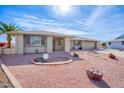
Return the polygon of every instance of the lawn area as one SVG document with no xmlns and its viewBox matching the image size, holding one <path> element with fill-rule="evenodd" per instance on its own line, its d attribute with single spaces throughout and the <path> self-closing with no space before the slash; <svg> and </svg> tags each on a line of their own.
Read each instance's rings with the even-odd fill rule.
<svg viewBox="0 0 124 93">
<path fill-rule="evenodd" d="M 64 52 L 58 53 L 60 52 L 51 53 L 50 56 L 59 57 L 63 56 L 64 57 L 70 57 L 72 60 L 72 62 L 67 64 L 55 65 L 35 65 L 29 62 L 33 59 L 39 56 L 40 58 L 41 54 L 33 54 L 15 55 L 2 55 L 2 57 L 1 57 L 3 61 L 10 71 L 13 74 L 23 87 L 34 87 L 32 88 L 40 87 L 44 87 L 42 88 L 48 87 L 57 88 L 55 87 L 64 88 L 74 88 L 72 87 L 79 88 L 91 88 L 98 87 L 102 88 L 117 87 L 124 87 L 124 58 L 119 58 L 118 62 L 117 60 L 109 59 L 107 55 L 105 54 L 100 53 L 96 54 L 91 52 L 85 51 L 75 51 L 79 54 L 79 58 L 76 58 L 71 55 L 72 52 L 68 53 L 62 53 Z M 90 67 L 94 67 L 99 69 L 104 73 L 102 81 L 97 81 L 91 80 L 87 77 L 86 70 L 86 69 Z"/>
</svg>

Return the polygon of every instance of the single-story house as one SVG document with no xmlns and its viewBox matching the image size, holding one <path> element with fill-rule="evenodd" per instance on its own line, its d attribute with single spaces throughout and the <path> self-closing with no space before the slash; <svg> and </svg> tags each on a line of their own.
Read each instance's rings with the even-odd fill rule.
<svg viewBox="0 0 124 93">
<path fill-rule="evenodd" d="M 11 34 L 15 36 L 15 43 L 14 52 L 11 54 L 18 54 L 31 53 L 35 53 L 48 52 L 48 53 L 56 51 L 61 51 L 70 52 L 70 50 L 81 49 L 79 50 L 93 49 L 97 48 L 97 42 L 99 41 L 95 40 L 86 38 L 78 38 L 72 35 L 67 35 L 54 32 L 42 31 L 19 31 L 15 32 L 11 32 L 13 33 Z"/>
<path fill-rule="evenodd" d="M 117 49 L 124 49 L 124 34 L 120 36 L 113 40 L 111 40 L 108 42 L 107 43 L 108 48 Z"/>
</svg>

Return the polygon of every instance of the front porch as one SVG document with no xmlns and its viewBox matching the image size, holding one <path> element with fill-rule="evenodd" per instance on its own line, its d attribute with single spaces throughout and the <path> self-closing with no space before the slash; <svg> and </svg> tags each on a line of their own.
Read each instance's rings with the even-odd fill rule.
<svg viewBox="0 0 124 93">
<path fill-rule="evenodd" d="M 65 49 L 65 41 L 63 37 L 53 37 L 53 51 L 64 51 Z"/>
</svg>

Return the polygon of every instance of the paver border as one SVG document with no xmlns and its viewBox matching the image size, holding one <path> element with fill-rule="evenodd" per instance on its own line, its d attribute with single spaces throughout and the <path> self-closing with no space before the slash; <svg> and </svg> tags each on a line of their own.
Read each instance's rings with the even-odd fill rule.
<svg viewBox="0 0 124 93">
<path fill-rule="evenodd" d="M 32 63 L 36 65 L 60 65 L 70 63 L 72 62 L 72 59 L 68 58 L 70 59 L 67 61 L 56 62 L 46 63 L 38 63 L 33 60 L 29 61 Z"/>
<path fill-rule="evenodd" d="M 5 64 L 4 65 L 1 59 L 0 60 L 0 65 L 4 72 L 5 73 L 12 84 L 14 88 L 23 88 L 16 79 L 11 73 L 8 68 L 7 68 Z"/>
</svg>

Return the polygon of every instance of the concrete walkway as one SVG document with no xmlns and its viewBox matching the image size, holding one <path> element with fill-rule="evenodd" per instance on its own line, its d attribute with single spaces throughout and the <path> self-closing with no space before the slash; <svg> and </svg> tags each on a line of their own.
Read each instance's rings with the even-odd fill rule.
<svg viewBox="0 0 124 93">
<path fill-rule="evenodd" d="M 109 49 L 105 50 L 99 50 L 96 52 L 108 54 L 111 53 L 119 57 L 124 57 L 124 51 L 120 51 L 115 49 Z"/>
</svg>

